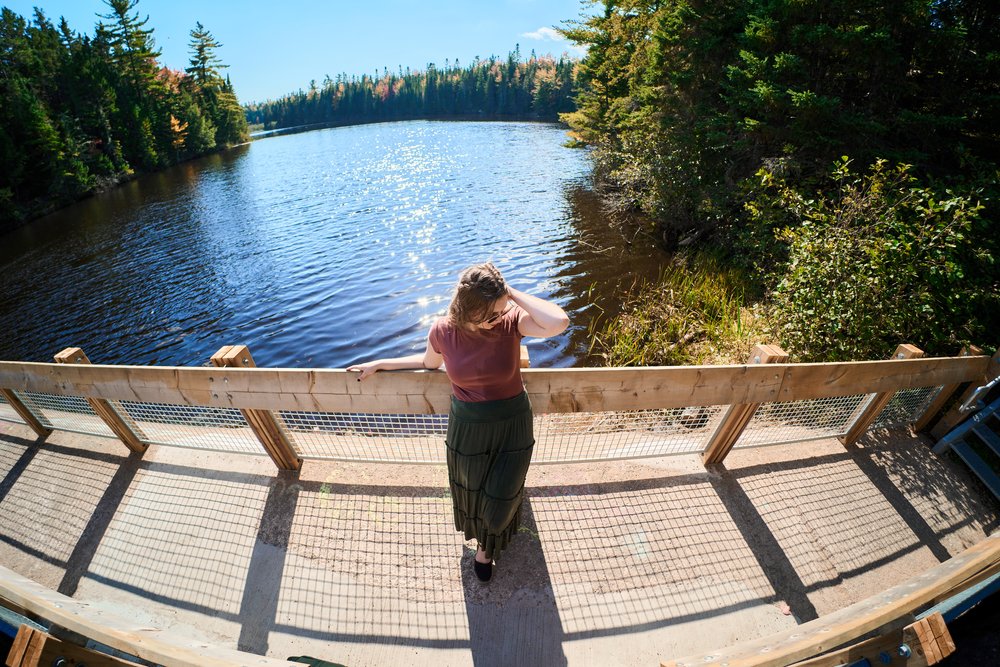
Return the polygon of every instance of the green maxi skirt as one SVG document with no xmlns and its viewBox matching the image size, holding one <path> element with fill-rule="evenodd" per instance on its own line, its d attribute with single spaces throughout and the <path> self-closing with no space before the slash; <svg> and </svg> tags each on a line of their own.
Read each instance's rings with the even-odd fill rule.
<svg viewBox="0 0 1000 667">
<path fill-rule="evenodd" d="M 463 402 L 452 396 L 446 439 L 447 460 L 456 531 L 463 532 L 467 540 L 476 539 L 491 559 L 504 548 L 518 531 L 524 483 L 534 444 L 531 406 L 526 392 L 512 398 L 485 402 Z"/>
</svg>

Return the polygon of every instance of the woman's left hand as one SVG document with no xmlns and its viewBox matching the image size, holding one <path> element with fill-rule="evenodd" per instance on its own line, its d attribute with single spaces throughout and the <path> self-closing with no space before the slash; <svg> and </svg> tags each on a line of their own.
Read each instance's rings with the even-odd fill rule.
<svg viewBox="0 0 1000 667">
<path fill-rule="evenodd" d="M 361 381 L 377 372 L 380 368 L 380 362 L 374 361 L 349 366 L 346 370 L 350 372 L 361 372 L 357 380 Z"/>
</svg>

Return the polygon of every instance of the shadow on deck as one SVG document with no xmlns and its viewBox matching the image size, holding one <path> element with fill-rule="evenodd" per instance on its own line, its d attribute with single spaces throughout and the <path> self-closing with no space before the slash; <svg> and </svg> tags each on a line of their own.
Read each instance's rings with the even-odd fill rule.
<svg viewBox="0 0 1000 667">
<path fill-rule="evenodd" d="M 734 452 L 724 465 L 706 471 L 695 456 L 609 463 L 536 467 L 531 470 L 520 536 L 500 558 L 494 581 L 483 587 L 469 571 L 472 550 L 453 529 L 444 467 L 346 464 L 308 460 L 299 474 L 277 473 L 269 460 L 153 446 L 142 458 L 124 455 L 118 442 L 57 431 L 39 445 L 21 425 L 1 424 L 0 437 L 0 562 L 25 576 L 141 625 L 175 628 L 210 642 L 277 657 L 307 654 L 352 666 L 406 659 L 409 663 L 443 665 L 656 664 L 660 660 L 763 636 L 871 596 L 965 550 L 998 526 L 997 509 L 964 470 L 931 453 L 926 442 L 899 431 L 869 433 L 859 448 L 848 450 L 834 440 Z"/>
</svg>

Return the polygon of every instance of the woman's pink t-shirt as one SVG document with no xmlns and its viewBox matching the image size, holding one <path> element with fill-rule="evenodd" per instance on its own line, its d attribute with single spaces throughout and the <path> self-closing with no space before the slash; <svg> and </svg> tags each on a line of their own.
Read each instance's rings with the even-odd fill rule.
<svg viewBox="0 0 1000 667">
<path fill-rule="evenodd" d="M 518 330 L 518 321 L 524 310 L 515 304 L 512 308 L 500 318 L 492 328 L 472 331 L 453 324 L 445 317 L 438 318 L 430 329 L 429 340 L 432 348 L 444 357 L 445 369 L 452 384 L 453 395 L 460 400 L 470 402 L 479 402 L 512 398 L 524 390 L 520 369 L 520 341 L 523 337 Z"/>
</svg>

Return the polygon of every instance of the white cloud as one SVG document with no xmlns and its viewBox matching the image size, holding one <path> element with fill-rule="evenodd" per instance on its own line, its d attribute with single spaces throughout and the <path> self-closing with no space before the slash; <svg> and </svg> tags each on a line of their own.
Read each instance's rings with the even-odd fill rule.
<svg viewBox="0 0 1000 667">
<path fill-rule="evenodd" d="M 521 37 L 541 41 L 553 41 L 562 45 L 563 50 L 573 56 L 580 58 L 584 57 L 587 52 L 587 47 L 574 44 L 554 29 L 550 27 L 542 27 L 532 32 L 521 33 Z"/>
<path fill-rule="evenodd" d="M 531 39 L 542 40 L 565 41 L 565 38 L 554 29 L 550 27 L 542 27 L 532 32 L 523 33 L 522 36 Z"/>
</svg>

